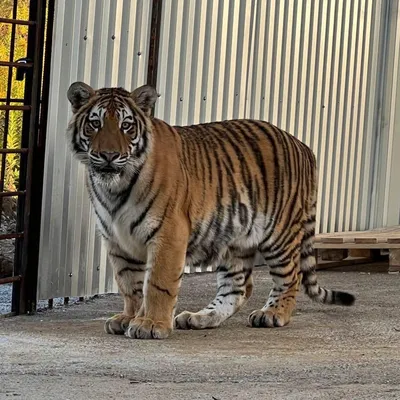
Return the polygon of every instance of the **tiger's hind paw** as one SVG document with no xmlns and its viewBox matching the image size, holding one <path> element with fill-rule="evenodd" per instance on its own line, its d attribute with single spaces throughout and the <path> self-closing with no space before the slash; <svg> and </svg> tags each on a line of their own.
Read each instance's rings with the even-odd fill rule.
<svg viewBox="0 0 400 400">
<path fill-rule="evenodd" d="M 275 327 L 282 327 L 286 325 L 290 322 L 291 317 L 291 313 L 284 312 L 286 310 L 280 311 L 273 309 L 268 309 L 266 310 L 256 310 L 251 313 L 249 317 L 249 324 L 253 327 L 259 328 L 262 327 L 272 328 Z"/>
</svg>

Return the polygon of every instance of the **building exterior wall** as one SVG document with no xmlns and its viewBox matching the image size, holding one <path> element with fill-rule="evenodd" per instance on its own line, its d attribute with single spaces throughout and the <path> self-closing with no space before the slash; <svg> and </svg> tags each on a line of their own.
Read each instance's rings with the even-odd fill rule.
<svg viewBox="0 0 400 400">
<path fill-rule="evenodd" d="M 399 116 L 399 24 L 398 0 L 322 0 L 318 1 L 298 0 L 223 0 L 217 1 L 163 0 L 158 67 L 157 89 L 161 95 L 156 104 L 155 115 L 172 124 L 181 125 L 235 118 L 254 118 L 266 120 L 290 132 L 314 149 L 319 165 L 318 231 L 325 232 L 365 229 L 399 223 L 400 180 L 396 176 L 396 149 L 400 151 Z M 96 87 L 115 85 L 134 88 L 146 82 L 151 10 L 151 1 L 84 1 L 57 2 L 53 49 L 40 257 L 39 298 L 100 293 L 117 290 L 99 237 L 95 233 L 94 219 L 84 186 L 83 169 L 71 158 L 64 134 L 70 114 L 65 91 L 74 80 L 82 80 Z"/>
</svg>

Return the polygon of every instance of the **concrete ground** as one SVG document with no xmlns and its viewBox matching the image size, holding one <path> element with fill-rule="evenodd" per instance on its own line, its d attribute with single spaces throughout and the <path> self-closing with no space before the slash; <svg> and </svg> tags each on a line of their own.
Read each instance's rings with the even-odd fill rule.
<svg viewBox="0 0 400 400">
<path fill-rule="evenodd" d="M 64 400 L 111 399 L 220 399 L 400 399 L 400 320 L 399 287 L 400 275 L 358 272 L 319 272 L 320 282 L 329 287 L 350 291 L 357 295 L 357 303 L 352 309 L 314 304 L 303 295 L 299 298 L 297 310 L 290 325 L 280 329 L 253 329 L 246 326 L 248 313 L 262 306 L 272 283 L 266 271 L 259 268 L 255 274 L 256 291 L 245 308 L 218 329 L 203 331 L 176 331 L 166 341 L 136 341 L 124 337 L 107 335 L 102 331 L 105 318 L 121 309 L 121 299 L 115 295 L 101 297 L 81 304 L 39 313 L 33 316 L 22 316 L 0 320 L 0 399 L 14 398 L 31 400 L 58 399 Z M 215 292 L 215 274 L 185 276 L 180 299 L 180 309 L 196 310 L 207 304 Z"/>
</svg>

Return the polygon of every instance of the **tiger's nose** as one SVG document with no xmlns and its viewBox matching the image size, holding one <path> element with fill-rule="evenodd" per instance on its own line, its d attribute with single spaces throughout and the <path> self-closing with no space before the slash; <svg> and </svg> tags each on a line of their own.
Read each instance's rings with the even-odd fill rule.
<svg viewBox="0 0 400 400">
<path fill-rule="evenodd" d="M 100 156 L 106 161 L 110 163 L 111 162 L 118 158 L 119 154 L 118 152 L 100 152 Z"/>
</svg>

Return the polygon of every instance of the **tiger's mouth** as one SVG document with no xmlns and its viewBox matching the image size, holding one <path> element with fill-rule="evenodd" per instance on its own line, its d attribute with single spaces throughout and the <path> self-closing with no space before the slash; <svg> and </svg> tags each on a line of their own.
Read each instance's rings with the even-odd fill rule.
<svg viewBox="0 0 400 400">
<path fill-rule="evenodd" d="M 113 166 L 111 165 L 107 165 L 103 166 L 92 166 L 92 167 L 94 171 L 95 172 L 102 175 L 117 175 L 121 173 L 122 169 L 123 168 Z"/>
</svg>

